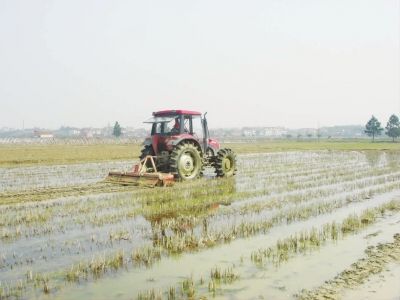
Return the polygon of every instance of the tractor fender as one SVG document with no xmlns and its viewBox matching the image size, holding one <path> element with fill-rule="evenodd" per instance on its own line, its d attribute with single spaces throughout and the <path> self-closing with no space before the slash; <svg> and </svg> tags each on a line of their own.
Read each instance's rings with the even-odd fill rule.
<svg viewBox="0 0 400 300">
<path fill-rule="evenodd" d="M 208 140 L 208 147 L 213 149 L 213 150 L 215 153 L 216 154 L 221 147 L 219 142 L 217 140 L 210 138 Z"/>
<path fill-rule="evenodd" d="M 208 144 L 207 151 L 211 151 L 212 155 L 215 156 L 216 156 L 221 147 L 220 146 L 219 142 L 217 140 L 213 139 L 209 138 L 211 139 L 208 139 Z"/>
<path fill-rule="evenodd" d="M 202 149 L 200 143 L 196 140 L 192 138 L 183 137 L 181 138 L 168 141 L 168 145 L 169 143 L 171 146 L 171 148 L 174 148 L 178 145 L 186 142 L 194 144 L 199 150 L 202 154 Z"/>
<path fill-rule="evenodd" d="M 207 147 L 207 149 L 206 153 L 209 154 L 207 153 L 211 152 L 211 155 L 214 156 L 217 154 L 218 149 L 214 149 L 211 147 Z"/>
</svg>

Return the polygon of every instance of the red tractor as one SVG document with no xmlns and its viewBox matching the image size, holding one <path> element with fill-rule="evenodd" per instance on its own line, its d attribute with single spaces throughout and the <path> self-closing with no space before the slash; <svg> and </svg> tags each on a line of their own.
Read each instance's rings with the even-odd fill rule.
<svg viewBox="0 0 400 300">
<path fill-rule="evenodd" d="M 203 117 L 200 112 L 184 110 L 165 110 L 152 113 L 153 117 L 144 122 L 152 124 L 151 136 L 145 139 L 140 158 L 142 160 L 149 156 L 154 156 L 157 170 L 160 172 L 173 174 L 175 178 L 183 180 L 190 180 L 201 176 L 203 171 L 204 167 L 209 166 L 214 167 L 217 177 L 229 177 L 235 175 L 236 171 L 236 155 L 231 149 L 221 148 L 219 142 L 210 138 L 207 124 L 206 113 Z"/>
</svg>

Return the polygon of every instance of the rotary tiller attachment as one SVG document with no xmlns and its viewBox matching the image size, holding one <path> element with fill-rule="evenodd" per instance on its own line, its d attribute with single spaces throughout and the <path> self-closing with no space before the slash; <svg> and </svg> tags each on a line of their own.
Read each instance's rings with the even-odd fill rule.
<svg viewBox="0 0 400 300">
<path fill-rule="evenodd" d="M 158 172 L 156 166 L 154 159 L 155 157 L 148 155 L 137 164 L 133 166 L 133 170 L 129 172 L 110 171 L 108 175 L 105 180 L 107 182 L 115 183 L 123 185 L 149 186 L 150 187 L 161 186 L 165 187 L 174 185 L 174 176 L 171 174 Z"/>
</svg>

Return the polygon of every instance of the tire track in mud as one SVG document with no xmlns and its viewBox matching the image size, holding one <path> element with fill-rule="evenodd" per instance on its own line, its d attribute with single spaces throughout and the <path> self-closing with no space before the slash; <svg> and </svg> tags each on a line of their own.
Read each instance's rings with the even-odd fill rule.
<svg viewBox="0 0 400 300">
<path fill-rule="evenodd" d="M 44 200 L 60 198 L 72 196 L 76 196 L 89 195 L 103 193 L 123 192 L 136 190 L 140 187 L 138 187 L 115 185 L 109 183 L 103 182 L 97 182 L 99 183 L 61 187 L 54 187 L 40 188 L 32 190 L 4 193 L 0 193 L 0 205 L 4 205 L 11 204 L 31 202 L 36 202 Z"/>
<path fill-rule="evenodd" d="M 327 281 L 322 285 L 313 290 L 304 290 L 295 296 L 299 299 L 309 300 L 310 299 L 336 299 L 340 298 L 340 294 L 347 290 L 363 284 L 373 275 L 383 272 L 389 263 L 393 263 L 400 264 L 400 233 L 395 233 L 393 242 L 368 247 L 365 251 L 366 257 L 360 259 L 354 263 L 331 280 Z"/>
<path fill-rule="evenodd" d="M 379 298 L 382 299 L 400 299 L 400 263 L 389 263 L 384 271 L 380 273 L 372 275 L 365 283 L 361 285 L 351 289 L 347 289 L 339 296 L 343 299 L 347 299 L 351 300 L 355 299 L 372 300 Z"/>
</svg>

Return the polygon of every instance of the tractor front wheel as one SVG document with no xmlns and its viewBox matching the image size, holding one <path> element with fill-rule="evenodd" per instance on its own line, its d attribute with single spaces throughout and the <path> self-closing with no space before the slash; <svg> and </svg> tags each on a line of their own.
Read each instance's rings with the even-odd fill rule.
<svg viewBox="0 0 400 300">
<path fill-rule="evenodd" d="M 237 170 L 236 165 L 236 154 L 230 149 L 224 148 L 226 149 L 221 149 L 219 150 L 215 159 L 214 165 L 217 177 L 231 177 L 235 175 Z"/>
<path fill-rule="evenodd" d="M 176 147 L 172 152 L 170 158 L 170 169 L 173 174 L 177 177 L 183 180 L 190 180 L 196 178 L 200 176 L 202 171 L 203 165 L 201 154 L 199 150 L 196 146 L 191 143 L 184 143 L 176 146 Z"/>
<path fill-rule="evenodd" d="M 151 145 L 147 145 L 145 146 L 144 146 L 139 157 L 140 160 L 142 160 L 147 156 L 149 155 L 154 156 L 154 152 L 152 147 Z"/>
</svg>

